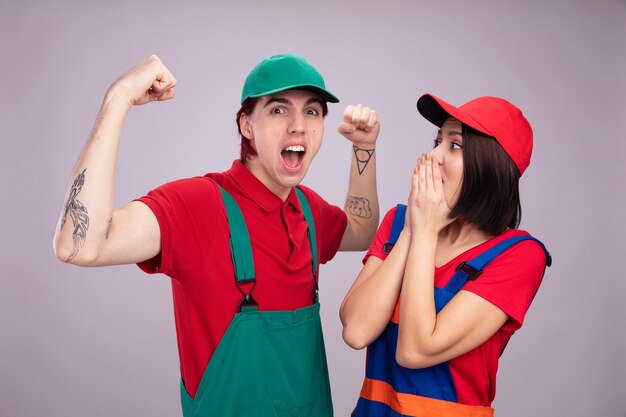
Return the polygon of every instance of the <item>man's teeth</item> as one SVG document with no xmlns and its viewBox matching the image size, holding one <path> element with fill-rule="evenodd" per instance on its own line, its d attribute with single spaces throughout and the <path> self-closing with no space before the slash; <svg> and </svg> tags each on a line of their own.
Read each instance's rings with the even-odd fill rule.
<svg viewBox="0 0 626 417">
<path fill-rule="evenodd" d="M 285 148 L 284 151 L 302 152 L 306 151 L 305 150 L 304 146 L 289 146 Z"/>
</svg>

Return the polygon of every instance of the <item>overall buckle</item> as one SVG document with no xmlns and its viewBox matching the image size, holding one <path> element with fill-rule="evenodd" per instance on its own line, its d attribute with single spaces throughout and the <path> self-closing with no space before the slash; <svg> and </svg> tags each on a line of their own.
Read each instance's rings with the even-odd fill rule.
<svg viewBox="0 0 626 417">
<path fill-rule="evenodd" d="M 395 245 L 396 244 L 389 243 L 391 242 L 387 242 L 383 245 L 382 252 L 388 255 L 391 251 Z"/>
<path fill-rule="evenodd" d="M 468 280 L 474 281 L 475 280 L 482 274 L 483 270 L 477 270 L 472 267 L 469 265 L 464 261 L 459 264 L 456 269 L 457 272 L 460 271 L 468 275 Z"/>
<path fill-rule="evenodd" d="M 253 298 L 252 294 L 256 286 L 256 280 L 255 279 L 243 281 L 241 283 L 252 283 L 252 287 L 249 292 L 245 292 L 241 287 L 240 282 L 236 282 L 236 286 L 239 291 L 243 296 L 239 304 L 240 311 L 250 307 L 258 307 L 257 301 Z"/>
<path fill-rule="evenodd" d="M 240 308 L 252 306 L 258 306 L 257 302 L 254 299 L 251 293 L 247 294 L 246 294 L 240 302 L 239 305 Z"/>
</svg>

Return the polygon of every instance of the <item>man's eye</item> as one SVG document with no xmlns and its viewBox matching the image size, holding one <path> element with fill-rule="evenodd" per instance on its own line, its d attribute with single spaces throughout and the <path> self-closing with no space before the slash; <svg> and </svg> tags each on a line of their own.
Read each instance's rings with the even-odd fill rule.
<svg viewBox="0 0 626 417">
<path fill-rule="evenodd" d="M 271 113 L 276 114 L 281 114 L 285 113 L 285 111 L 284 109 L 280 107 L 276 107 L 271 110 Z"/>
<path fill-rule="evenodd" d="M 309 115 L 317 116 L 320 113 L 315 109 L 308 109 L 306 113 Z"/>
</svg>

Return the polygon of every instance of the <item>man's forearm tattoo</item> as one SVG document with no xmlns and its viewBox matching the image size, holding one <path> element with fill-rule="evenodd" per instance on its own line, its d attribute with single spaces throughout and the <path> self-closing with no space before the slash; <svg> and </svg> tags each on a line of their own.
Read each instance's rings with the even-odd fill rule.
<svg viewBox="0 0 626 417">
<path fill-rule="evenodd" d="M 105 239 L 108 239 L 109 237 L 110 232 L 112 224 L 112 217 L 108 219 L 107 227 L 105 233 Z"/>
<path fill-rule="evenodd" d="M 375 149 L 363 149 L 356 147 L 358 146 L 353 145 L 353 149 L 355 156 L 357 164 L 359 175 L 363 173 L 374 153 Z"/>
<path fill-rule="evenodd" d="M 85 181 L 85 168 L 77 177 L 73 184 L 69 194 L 60 228 L 62 229 L 67 219 L 68 212 L 72 220 L 74 228 L 72 235 L 74 244 L 72 252 L 64 262 L 68 262 L 75 257 L 79 250 L 84 244 L 86 239 L 86 235 L 89 225 L 89 220 L 87 208 L 77 199 L 77 196 L 80 192 Z"/>
<path fill-rule="evenodd" d="M 346 202 L 346 208 L 349 213 L 361 218 L 368 219 L 372 216 L 372 212 L 370 202 L 367 198 L 351 196 L 349 196 Z"/>
</svg>

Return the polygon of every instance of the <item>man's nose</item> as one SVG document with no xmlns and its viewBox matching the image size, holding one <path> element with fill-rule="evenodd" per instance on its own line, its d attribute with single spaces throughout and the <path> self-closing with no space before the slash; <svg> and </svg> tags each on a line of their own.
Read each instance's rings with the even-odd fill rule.
<svg viewBox="0 0 626 417">
<path fill-rule="evenodd" d="M 291 134 L 300 133 L 304 132 L 305 124 L 304 116 L 300 114 L 295 114 L 292 118 L 289 125 L 289 131 Z"/>
</svg>

